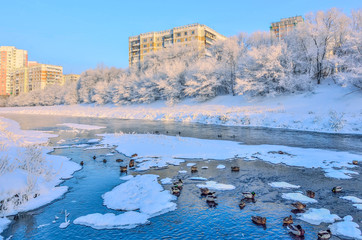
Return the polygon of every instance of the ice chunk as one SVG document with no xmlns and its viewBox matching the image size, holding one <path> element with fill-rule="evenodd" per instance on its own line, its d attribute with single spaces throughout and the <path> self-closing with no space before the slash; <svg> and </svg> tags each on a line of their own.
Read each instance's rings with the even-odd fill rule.
<svg viewBox="0 0 362 240">
<path fill-rule="evenodd" d="M 312 198 L 310 198 L 300 193 L 282 193 L 282 198 L 295 201 L 299 201 L 303 203 L 315 203 L 318 201 Z"/>
<path fill-rule="evenodd" d="M 168 184 L 172 184 L 172 179 L 167 177 L 163 179 L 161 179 L 161 183 L 165 185 Z"/>
<path fill-rule="evenodd" d="M 201 188 L 205 188 L 205 187 L 210 189 L 213 190 L 231 190 L 235 189 L 235 186 L 228 184 L 226 184 L 218 183 L 214 181 L 208 181 L 206 182 L 204 183 L 206 184 L 198 184 L 197 187 Z"/>
<path fill-rule="evenodd" d="M 360 232 L 359 226 L 358 224 L 352 221 L 353 220 L 352 216 L 348 215 L 343 218 L 344 221 L 340 222 L 332 223 L 334 224 L 329 225 L 329 229 L 330 229 L 333 235 L 349 237 L 350 238 L 358 239 L 362 239 L 361 230 Z"/>
<path fill-rule="evenodd" d="M 307 222 L 314 225 L 318 225 L 322 223 L 323 222 L 328 223 L 332 223 L 336 221 L 337 220 L 341 220 L 341 219 L 338 215 L 334 214 L 331 214 L 329 210 L 324 208 L 317 209 L 315 208 L 309 208 L 307 212 L 303 213 L 299 213 L 297 218 Z"/>
<path fill-rule="evenodd" d="M 345 197 L 340 197 L 340 198 L 351 201 L 354 203 L 362 203 L 362 199 L 359 198 L 354 196 L 343 196 Z"/>
<path fill-rule="evenodd" d="M 196 165 L 196 163 L 187 163 L 187 167 L 190 167 Z"/>
<path fill-rule="evenodd" d="M 188 180 L 202 181 L 207 181 L 207 178 L 199 177 L 191 177 L 187 179 L 190 179 Z"/>
<path fill-rule="evenodd" d="M 278 188 L 300 188 L 300 186 L 299 185 L 295 185 L 285 182 L 270 182 L 272 183 L 268 183 L 271 187 Z"/>
<path fill-rule="evenodd" d="M 224 169 L 225 167 L 225 166 L 221 164 L 216 167 L 218 169 Z"/>
</svg>

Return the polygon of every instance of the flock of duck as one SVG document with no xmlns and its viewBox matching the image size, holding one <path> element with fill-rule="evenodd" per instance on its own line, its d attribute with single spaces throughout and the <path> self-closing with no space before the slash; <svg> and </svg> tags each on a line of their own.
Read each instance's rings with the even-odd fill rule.
<svg viewBox="0 0 362 240">
<path fill-rule="evenodd" d="M 298 237 L 304 237 L 305 231 L 300 225 L 294 225 L 292 215 L 284 218 L 283 221 L 283 226 L 286 226 L 289 230 L 289 232 Z M 217 197 L 215 192 L 211 192 L 207 187 L 203 188 L 200 188 L 201 193 L 201 197 L 205 199 L 208 206 L 212 208 L 217 206 L 218 204 L 216 201 Z M 257 193 L 253 192 L 243 192 L 243 198 L 239 204 L 239 208 L 242 209 L 247 205 L 245 204 L 251 202 L 255 203 L 256 201 L 255 197 Z M 173 182 L 171 189 L 172 194 L 178 197 L 180 196 L 183 187 L 183 183 L 182 179 L 178 179 L 177 181 Z M 128 166 L 126 165 L 120 166 L 120 172 L 124 173 L 125 172 L 127 173 L 128 168 L 131 169 L 135 169 L 135 162 L 134 158 L 138 156 L 137 154 L 133 154 L 130 159 Z M 294 208 L 291 212 L 295 213 L 301 213 L 305 212 L 306 205 L 300 202 L 296 202 L 291 204 Z M 251 219 L 252 222 L 258 225 L 266 226 L 267 219 L 265 217 L 257 216 L 252 216 Z M 331 232 L 328 228 L 328 230 L 322 230 L 318 232 L 318 239 L 324 240 L 329 239 L 333 236 Z M 339 186 L 337 186 L 332 189 L 332 193 L 337 193 L 341 192 L 343 188 Z M 315 198 L 315 192 L 309 190 L 306 191 L 306 195 L 311 198 Z M 241 169 L 237 166 L 232 166 L 231 169 L 232 172 L 239 172 Z M 191 173 L 194 173 L 198 171 L 196 166 L 191 166 Z M 123 159 L 116 159 L 116 162 L 123 162 Z M 354 166 L 358 164 L 357 161 L 353 161 Z M 84 165 L 84 161 L 80 161 L 80 165 Z M 103 161 L 105 163 L 108 161 L 104 158 Z M 93 156 L 94 161 L 97 156 Z"/>
</svg>

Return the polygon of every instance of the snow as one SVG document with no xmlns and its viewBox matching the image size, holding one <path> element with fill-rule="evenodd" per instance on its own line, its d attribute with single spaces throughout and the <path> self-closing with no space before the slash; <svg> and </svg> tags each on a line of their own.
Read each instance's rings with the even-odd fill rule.
<svg viewBox="0 0 362 240">
<path fill-rule="evenodd" d="M 222 164 L 219 165 L 215 168 L 220 169 L 224 169 L 225 167 L 225 165 L 220 165 Z"/>
<path fill-rule="evenodd" d="M 204 169 L 208 169 L 208 166 L 203 166 L 200 168 Z"/>
<path fill-rule="evenodd" d="M 85 130 L 96 130 L 100 129 L 105 128 L 104 126 L 88 125 L 84 124 L 68 123 L 61 123 L 63 124 L 58 124 L 56 125 L 62 126 L 66 126 L 70 128 Z"/>
<path fill-rule="evenodd" d="M 343 196 L 345 197 L 340 197 L 340 198 L 351 201 L 354 203 L 362 203 L 362 199 L 359 198 L 354 196 Z"/>
<path fill-rule="evenodd" d="M 322 222 L 327 223 L 333 223 L 337 220 L 341 220 L 341 219 L 338 215 L 334 214 L 331 214 L 329 210 L 324 208 L 317 209 L 315 208 L 311 208 L 306 211 L 308 212 L 296 214 L 298 215 L 297 218 L 314 225 L 320 225 Z"/>
<path fill-rule="evenodd" d="M 84 150 L 92 150 L 103 149 L 107 149 L 112 148 L 112 147 L 108 145 L 101 144 L 99 145 L 93 146 L 85 148 Z"/>
<path fill-rule="evenodd" d="M 205 187 L 210 189 L 213 190 L 231 190 L 235 189 L 235 186 L 228 184 L 226 184 L 218 183 L 214 181 L 208 181 L 206 182 L 204 183 L 206 184 L 198 184 L 197 187 L 201 188 L 205 188 Z"/>
<path fill-rule="evenodd" d="M 207 181 L 207 178 L 201 177 L 191 177 L 187 179 L 190 179 L 188 180 L 201 181 Z"/>
<path fill-rule="evenodd" d="M 176 204 L 172 201 L 176 199 L 175 196 L 171 195 L 169 191 L 163 189 L 161 185 L 157 181 L 158 175 L 146 174 L 144 175 L 138 175 L 124 183 L 117 186 L 111 191 L 106 193 L 102 196 L 104 200 L 104 205 L 110 209 L 130 211 L 139 209 L 140 212 L 146 214 L 150 217 L 156 216 L 176 209 Z"/>
<path fill-rule="evenodd" d="M 188 172 L 185 170 L 184 170 L 177 171 L 181 174 L 186 174 Z"/>
<path fill-rule="evenodd" d="M 172 179 L 167 177 L 168 178 L 161 179 L 161 183 L 165 185 L 170 184 L 172 184 Z"/>
<path fill-rule="evenodd" d="M 320 149 L 291 147 L 276 145 L 243 145 L 237 142 L 224 140 L 213 140 L 174 136 L 147 134 L 120 134 L 98 134 L 103 137 L 101 144 L 116 146 L 117 151 L 129 156 L 135 153 L 139 155 L 137 169 L 144 171 L 152 167 L 164 167 L 169 164 L 178 165 L 186 159 L 209 159 L 222 160 L 234 158 L 236 156 L 249 160 L 261 160 L 276 164 L 280 163 L 292 166 L 311 168 L 320 168 L 324 171 L 326 176 L 333 178 L 346 179 L 352 178 L 352 175 L 359 173 L 348 170 L 357 166 L 349 164 L 354 160 L 362 161 L 362 156 L 346 152 L 342 152 Z M 285 154 L 278 154 L 280 150 Z"/>
<path fill-rule="evenodd" d="M 133 175 L 128 175 L 126 176 L 120 177 L 120 179 L 125 181 L 129 180 L 133 178 Z"/>
<path fill-rule="evenodd" d="M 10 220 L 5 217 L 0 217 L 0 234 L 6 229 L 11 222 Z M 2 239 L 2 236 L 0 236 L 0 239 Z"/>
<path fill-rule="evenodd" d="M 119 106 L 110 104 L 101 106 L 92 104 L 24 107 L 6 107 L 0 108 L 0 113 L 10 113 L 33 114 L 102 118 L 135 119 L 190 122 L 234 126 L 249 126 L 303 130 L 307 131 L 349 133 L 362 134 L 362 116 L 360 100 L 361 96 L 360 90 L 354 92 L 350 88 L 337 86 L 333 84 L 329 85 L 323 83 L 312 92 L 271 97 L 257 97 L 249 98 L 245 96 L 219 96 L 211 100 L 200 103 L 188 99 L 169 107 L 164 101 L 147 104 L 138 104 Z M 341 123 L 340 127 L 336 128 L 337 122 Z"/>
<path fill-rule="evenodd" d="M 97 143 L 101 140 L 99 139 L 90 139 L 86 142 L 89 143 Z"/>
<path fill-rule="evenodd" d="M 197 164 L 195 163 L 187 163 L 187 167 L 195 166 Z"/>
<path fill-rule="evenodd" d="M 129 211 L 122 214 L 116 215 L 112 213 L 100 214 L 101 213 L 87 214 L 89 215 L 79 217 L 73 221 L 74 224 L 78 224 L 87 226 L 91 227 L 95 229 L 128 229 L 133 228 L 139 225 L 149 223 L 148 219 L 149 215 L 133 211 Z"/>
<path fill-rule="evenodd" d="M 353 220 L 352 216 L 348 215 L 343 218 L 344 221 L 334 223 L 328 226 L 332 233 L 334 235 L 347 237 L 355 239 L 362 239 L 361 231 L 359 230 L 359 226 L 358 224 L 353 222 L 352 220 Z"/>
<path fill-rule="evenodd" d="M 300 186 L 299 185 L 295 185 L 285 182 L 270 182 L 272 183 L 268 183 L 271 187 L 278 188 L 300 188 Z"/>
<path fill-rule="evenodd" d="M 300 193 L 282 193 L 282 198 L 290 200 L 297 201 L 304 203 L 317 203 L 317 200 L 308 197 Z"/>
<path fill-rule="evenodd" d="M 362 210 L 362 204 L 354 204 L 352 205 L 358 209 L 358 210 Z"/>
<path fill-rule="evenodd" d="M 54 187 L 61 183 L 66 179 L 71 178 L 73 173 L 81 168 L 80 165 L 65 157 L 47 154 L 53 149 L 42 146 L 33 146 L 36 144 L 43 144 L 47 142 L 50 137 L 56 137 L 56 135 L 37 131 L 25 130 L 20 129 L 19 124 L 14 121 L 0 117 L 0 142 L 5 147 L 4 151 L 0 151 L 0 158 L 7 159 L 3 173 L 0 174 L 0 200 L 7 199 L 6 204 L 7 209 L 2 211 L 2 214 L 6 216 L 28 211 L 38 208 L 59 198 L 69 189 L 65 186 Z"/>
</svg>

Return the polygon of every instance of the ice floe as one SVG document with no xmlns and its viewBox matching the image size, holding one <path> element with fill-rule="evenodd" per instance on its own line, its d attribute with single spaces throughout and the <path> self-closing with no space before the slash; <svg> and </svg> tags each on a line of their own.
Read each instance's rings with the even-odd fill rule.
<svg viewBox="0 0 362 240">
<path fill-rule="evenodd" d="M 197 164 L 195 163 L 187 163 L 187 167 L 195 166 Z"/>
<path fill-rule="evenodd" d="M 225 167 L 226 166 L 221 164 L 216 167 L 218 169 L 224 169 Z"/>
<path fill-rule="evenodd" d="M 348 215 L 343 218 L 343 221 L 334 223 L 330 225 L 329 224 L 329 229 L 330 229 L 333 235 L 342 236 L 351 238 L 356 239 L 362 239 L 361 230 L 360 232 L 359 226 L 358 224 L 352 221 L 353 220 L 352 216 Z"/>
<path fill-rule="evenodd" d="M 310 198 L 300 193 L 282 193 L 282 198 L 295 201 L 299 201 L 303 203 L 315 203 L 318 201 L 312 198 Z"/>
<path fill-rule="evenodd" d="M 340 198 L 351 201 L 354 203 L 362 203 L 362 199 L 359 198 L 354 196 L 343 196 L 345 197 L 340 197 Z"/>
<path fill-rule="evenodd" d="M 149 215 L 133 211 L 129 211 L 118 215 L 111 213 L 102 214 L 98 213 L 90 214 L 76 218 L 73 222 L 75 224 L 83 225 L 91 227 L 95 229 L 128 229 L 133 228 L 139 225 L 148 223 Z"/>
<path fill-rule="evenodd" d="M 299 213 L 297 218 L 314 225 L 318 225 L 322 223 L 322 222 L 327 223 L 333 223 L 337 220 L 341 220 L 341 219 L 338 215 L 334 214 L 331 214 L 329 210 L 324 208 L 317 209 L 315 208 L 310 208 L 304 213 Z"/>
<path fill-rule="evenodd" d="M 177 171 L 182 174 L 186 174 L 188 172 L 185 170 L 179 170 L 181 171 Z"/>
<path fill-rule="evenodd" d="M 285 182 L 272 182 L 267 184 L 271 186 L 271 187 L 278 188 L 300 188 L 300 186 L 299 185 L 295 185 Z"/>
<path fill-rule="evenodd" d="M 160 180 L 162 184 L 167 185 L 168 184 L 172 184 L 172 179 L 167 177 L 165 178 Z"/>
<path fill-rule="evenodd" d="M 202 181 L 207 181 L 207 178 L 201 177 L 191 177 L 187 179 L 190 179 L 188 180 Z"/>
<path fill-rule="evenodd" d="M 200 168 L 204 169 L 208 169 L 208 166 L 203 166 Z"/>
<path fill-rule="evenodd" d="M 101 140 L 99 139 L 90 139 L 86 142 L 89 143 L 97 143 Z"/>
<path fill-rule="evenodd" d="M 208 181 L 206 182 L 204 183 L 206 184 L 198 184 L 197 187 L 201 188 L 205 188 L 205 187 L 210 189 L 213 190 L 231 190 L 235 189 L 235 186 L 228 184 L 226 184 L 218 183 L 214 181 Z"/>
</svg>

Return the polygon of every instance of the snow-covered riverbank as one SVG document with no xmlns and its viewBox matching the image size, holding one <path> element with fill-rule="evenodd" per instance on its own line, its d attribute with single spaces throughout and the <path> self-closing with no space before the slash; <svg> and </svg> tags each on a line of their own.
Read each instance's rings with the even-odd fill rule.
<svg viewBox="0 0 362 240">
<path fill-rule="evenodd" d="M 137 104 L 126 106 L 118 106 L 112 105 L 96 106 L 91 104 L 87 105 L 22 107 L 0 108 L 0 114 L 5 113 L 37 114 L 50 115 L 106 118 L 129 119 L 136 119 L 189 122 L 235 126 L 249 126 L 290 129 L 321 132 L 362 134 L 362 92 L 354 89 L 344 88 L 337 86 L 322 85 L 315 89 L 313 93 L 307 93 L 296 95 L 248 99 L 242 96 L 221 96 L 207 102 L 199 103 L 189 100 L 184 101 L 173 106 L 168 106 L 163 102 L 157 102 L 149 104 Z"/>
<path fill-rule="evenodd" d="M 37 131 L 21 130 L 19 124 L 14 121 L 0 117 L 0 206 L 1 216 L 4 217 L 22 212 L 33 210 L 51 202 L 60 197 L 69 189 L 65 186 L 57 186 L 65 179 L 71 178 L 73 173 L 81 168 L 79 165 L 71 161 L 66 157 L 51 155 L 48 154 L 52 149 L 45 146 L 49 138 L 56 137 L 56 135 Z M 5 219 L 0 219 L 5 224 L 0 224 L 0 233 L 3 230 L 1 226 L 5 227 L 10 222 Z"/>
</svg>

